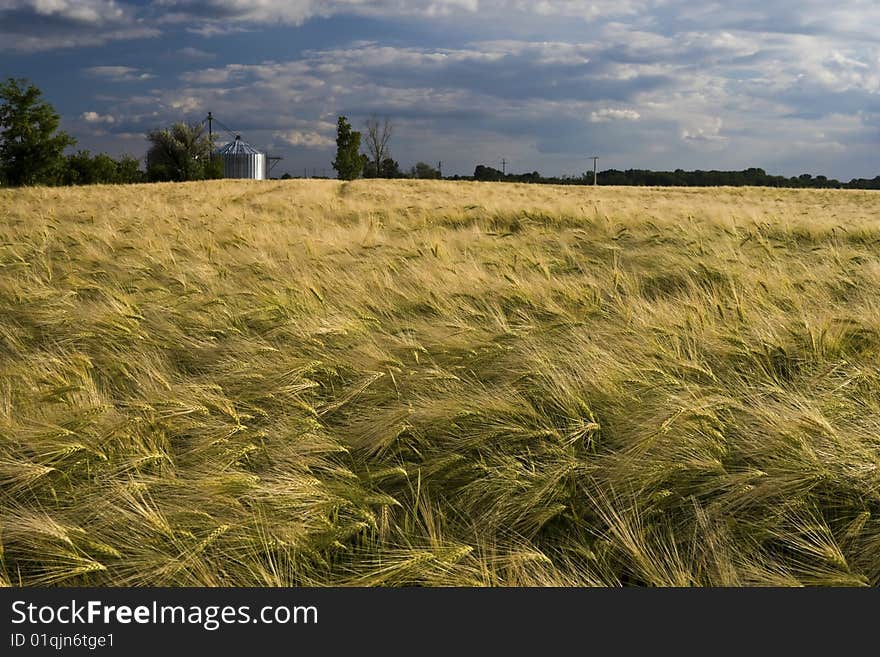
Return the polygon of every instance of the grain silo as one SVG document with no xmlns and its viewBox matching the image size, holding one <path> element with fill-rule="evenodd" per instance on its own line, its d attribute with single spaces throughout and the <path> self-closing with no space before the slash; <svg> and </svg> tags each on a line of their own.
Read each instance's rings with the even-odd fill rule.
<svg viewBox="0 0 880 657">
<path fill-rule="evenodd" d="M 224 178 L 237 178 L 261 180 L 266 180 L 266 155 L 241 139 L 240 135 L 235 135 L 235 139 L 219 149 L 216 154 L 223 159 Z"/>
</svg>

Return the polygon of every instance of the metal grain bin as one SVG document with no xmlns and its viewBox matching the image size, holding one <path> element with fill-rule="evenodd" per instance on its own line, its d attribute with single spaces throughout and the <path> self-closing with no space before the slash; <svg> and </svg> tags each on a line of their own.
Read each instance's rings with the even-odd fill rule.
<svg viewBox="0 0 880 657">
<path fill-rule="evenodd" d="M 236 135 L 235 139 L 218 150 L 217 153 L 223 160 L 225 178 L 237 178 L 261 180 L 266 179 L 266 156 L 249 144 L 241 139 L 240 135 Z"/>
</svg>

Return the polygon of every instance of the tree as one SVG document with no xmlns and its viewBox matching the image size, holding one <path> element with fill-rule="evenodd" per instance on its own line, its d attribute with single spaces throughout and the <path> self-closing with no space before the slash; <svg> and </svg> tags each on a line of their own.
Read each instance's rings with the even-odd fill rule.
<svg viewBox="0 0 880 657">
<path fill-rule="evenodd" d="M 400 178 L 405 176 L 400 169 L 398 162 L 390 157 L 387 157 L 382 160 L 378 177 L 383 178 Z"/>
<path fill-rule="evenodd" d="M 211 161 L 211 146 L 208 138 L 204 131 L 204 125 L 198 123 L 190 124 L 179 122 L 166 129 L 155 129 L 147 134 L 147 139 L 151 144 L 146 156 L 148 179 L 152 181 L 186 181 L 217 177 L 217 165 Z"/>
<path fill-rule="evenodd" d="M 353 180 L 361 174 L 364 166 L 364 157 L 359 153 L 361 137 L 361 132 L 353 131 L 352 127 L 345 116 L 338 116 L 337 135 L 336 139 L 337 149 L 336 159 L 332 163 L 333 168 L 337 171 L 339 180 Z"/>
<path fill-rule="evenodd" d="M 220 179 L 224 178 L 225 174 L 224 167 L 224 160 L 220 157 L 213 157 L 210 151 L 208 157 L 203 163 L 204 164 L 203 179 L 209 180 Z"/>
<path fill-rule="evenodd" d="M 441 176 L 439 170 L 424 162 L 419 161 L 410 171 L 410 176 L 414 178 L 423 179 L 439 179 Z"/>
<path fill-rule="evenodd" d="M 21 185 L 50 184 L 56 182 L 63 173 L 64 165 L 63 151 L 66 147 L 76 144 L 75 140 L 65 132 L 58 130 L 60 118 L 49 103 L 43 101 L 41 91 L 25 79 L 8 78 L 5 83 L 0 84 L 0 178 L 7 184 L 15 186 Z"/>
<path fill-rule="evenodd" d="M 505 176 L 501 171 L 494 168 L 483 165 L 476 165 L 473 178 L 478 181 L 502 181 Z"/>
<path fill-rule="evenodd" d="M 116 177 L 116 182 L 125 184 L 138 183 L 143 182 L 144 178 L 144 174 L 140 169 L 139 161 L 135 158 L 128 155 L 123 155 L 116 163 L 117 170 Z"/>
<path fill-rule="evenodd" d="M 88 150 L 81 150 L 76 153 L 67 157 L 66 168 L 62 180 L 65 185 L 109 184 L 118 182 L 118 163 L 106 154 L 99 154 L 93 157 Z"/>
<path fill-rule="evenodd" d="M 118 161 L 103 153 L 92 157 L 88 150 L 80 150 L 66 158 L 66 166 L 61 181 L 67 185 L 109 184 L 120 183 L 137 183 L 143 181 L 143 173 L 139 168 L 139 160 L 125 154 Z"/>
<path fill-rule="evenodd" d="M 389 177 L 383 175 L 383 165 L 386 160 L 390 159 L 390 152 L 388 146 L 393 130 L 393 126 L 389 118 L 386 116 L 381 124 L 377 118 L 374 116 L 366 121 L 366 148 L 370 159 L 375 167 L 373 169 L 376 173 L 376 177 Z"/>
<path fill-rule="evenodd" d="M 92 161 L 89 151 L 80 150 L 73 154 L 68 156 L 66 160 L 66 164 L 62 178 L 63 184 L 68 185 L 88 184 L 88 180 L 92 177 L 92 173 L 91 169 Z"/>
</svg>

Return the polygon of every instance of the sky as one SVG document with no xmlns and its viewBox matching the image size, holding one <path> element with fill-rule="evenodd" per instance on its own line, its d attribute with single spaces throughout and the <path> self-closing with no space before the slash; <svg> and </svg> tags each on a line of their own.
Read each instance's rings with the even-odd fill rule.
<svg viewBox="0 0 880 657">
<path fill-rule="evenodd" d="M 253 145 L 281 158 L 271 175 L 332 174 L 336 118 L 344 114 L 358 130 L 370 116 L 389 117 L 394 127 L 390 152 L 405 170 L 418 161 L 442 164 L 444 175 L 470 175 L 478 164 L 547 175 L 579 175 L 592 168 L 591 156 L 600 156 L 599 169 L 739 169 L 754 167 L 789 176 L 807 172 L 845 180 L 880 175 L 880 3 L 873 0 L 740 0 L 736 3 L 677 0 L 287 0 L 0 0 L 0 76 L 29 78 L 62 116 L 62 127 L 78 140 L 77 148 L 143 157 L 146 131 L 181 120 L 201 121 L 209 112 Z M 220 128 L 220 143 L 232 137 Z"/>
</svg>

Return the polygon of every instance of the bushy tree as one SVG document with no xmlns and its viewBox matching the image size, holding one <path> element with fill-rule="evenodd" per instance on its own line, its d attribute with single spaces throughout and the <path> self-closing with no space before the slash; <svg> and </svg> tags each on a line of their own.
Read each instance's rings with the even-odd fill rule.
<svg viewBox="0 0 880 657">
<path fill-rule="evenodd" d="M 476 165 L 473 178 L 478 181 L 500 181 L 504 180 L 505 176 L 500 170 L 484 165 Z"/>
<path fill-rule="evenodd" d="M 378 177 L 383 178 L 400 178 L 405 176 L 400 169 L 398 162 L 391 157 L 387 157 L 382 160 Z"/>
<path fill-rule="evenodd" d="M 16 186 L 21 185 L 52 184 L 58 182 L 64 170 L 63 150 L 77 142 L 66 133 L 58 130 L 60 118 L 49 103 L 43 100 L 41 91 L 24 79 L 9 78 L 6 82 L 0 84 L 0 177 L 6 184 Z"/>
<path fill-rule="evenodd" d="M 361 137 L 361 132 L 353 131 L 352 127 L 345 116 L 338 116 L 337 135 L 336 139 L 337 149 L 336 159 L 332 163 L 333 168 L 337 171 L 339 180 L 352 180 L 360 176 L 364 168 L 365 158 L 359 153 Z"/>
<path fill-rule="evenodd" d="M 202 180 L 208 178 L 217 177 L 218 165 L 211 161 L 211 146 L 203 124 L 178 122 L 169 128 L 153 130 L 147 134 L 147 139 L 151 144 L 146 156 L 147 176 L 150 181 L 179 181 Z"/>
<path fill-rule="evenodd" d="M 140 162 L 135 158 L 128 155 L 124 155 L 116 162 L 117 170 L 117 177 L 116 182 L 127 184 L 143 182 L 145 178 L 144 174 L 140 169 Z"/>
<path fill-rule="evenodd" d="M 441 176 L 439 170 L 424 162 L 420 161 L 410 169 L 410 176 L 414 178 L 423 179 L 439 179 Z"/>
<path fill-rule="evenodd" d="M 399 163 L 392 158 L 388 157 L 382 160 L 381 165 L 377 171 L 375 163 L 363 155 L 364 161 L 363 174 L 364 178 L 403 178 L 404 174 L 399 167 Z"/>
<path fill-rule="evenodd" d="M 138 160 L 128 155 L 116 160 L 105 154 L 98 154 L 93 157 L 88 150 L 81 150 L 76 153 L 67 157 L 66 165 L 62 180 L 63 184 L 74 185 L 128 183 L 142 182 L 144 178 L 143 174 L 140 170 Z"/>
<path fill-rule="evenodd" d="M 79 185 L 117 183 L 117 162 L 105 154 L 99 154 L 93 157 L 88 150 L 81 150 L 76 153 L 67 157 L 67 164 L 63 179 L 64 184 Z"/>
</svg>

